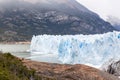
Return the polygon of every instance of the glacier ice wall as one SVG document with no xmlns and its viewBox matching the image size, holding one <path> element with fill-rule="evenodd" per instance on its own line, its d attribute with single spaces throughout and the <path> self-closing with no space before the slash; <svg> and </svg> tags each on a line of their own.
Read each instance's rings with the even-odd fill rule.
<svg viewBox="0 0 120 80">
<path fill-rule="evenodd" d="M 71 64 L 87 64 L 95 66 L 103 64 L 103 63 L 112 58 L 120 58 L 120 32 L 115 32 L 115 31 L 113 32 L 105 33 L 105 34 L 87 35 L 62 35 L 64 36 L 58 35 L 59 36 L 51 35 L 43 35 L 33 36 L 31 43 L 31 47 L 30 49 L 31 53 L 42 53 L 49 54 L 49 53 L 53 54 L 57 54 L 59 60 L 64 63 Z"/>
</svg>

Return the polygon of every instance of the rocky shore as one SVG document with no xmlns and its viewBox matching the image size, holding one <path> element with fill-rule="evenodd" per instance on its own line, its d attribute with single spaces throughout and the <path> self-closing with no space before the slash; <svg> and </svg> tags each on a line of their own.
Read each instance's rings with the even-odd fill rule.
<svg viewBox="0 0 120 80">
<path fill-rule="evenodd" d="M 25 59 L 21 58 L 21 59 L 14 56 L 9 53 L 0 53 L 0 80 L 120 80 L 119 78 L 115 76 L 110 73 L 110 74 L 106 72 L 101 71 L 92 67 L 81 64 L 72 65 L 66 64 L 47 63 L 42 62 L 38 62 Z"/>
<path fill-rule="evenodd" d="M 99 70 L 92 67 L 86 66 L 87 65 L 78 64 L 74 65 L 64 64 L 65 65 L 61 64 L 47 63 L 39 62 L 28 60 L 22 59 L 23 64 L 26 66 L 27 66 L 28 69 L 32 69 L 36 70 L 36 74 L 42 76 L 40 75 L 50 77 L 55 79 L 56 80 L 119 80 L 118 78 L 110 74 Z"/>
</svg>

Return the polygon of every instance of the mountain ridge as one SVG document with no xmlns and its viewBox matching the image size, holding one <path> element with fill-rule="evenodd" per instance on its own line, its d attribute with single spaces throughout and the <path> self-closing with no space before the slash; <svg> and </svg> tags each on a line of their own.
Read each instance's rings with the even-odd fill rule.
<svg viewBox="0 0 120 80">
<path fill-rule="evenodd" d="M 115 30 L 111 25 L 110 23 L 106 22 L 99 17 L 96 13 L 92 12 L 76 1 L 69 0 L 65 0 L 67 2 L 56 3 L 57 0 L 55 0 L 50 3 L 48 2 L 51 5 L 47 5 L 39 2 L 37 3 L 33 3 L 26 1 L 18 1 L 18 2 L 15 0 L 12 2 L 4 2 L 4 4 L 0 5 L 0 41 L 27 41 L 31 39 L 32 35 L 50 34 L 54 35 L 58 35 L 75 34 L 98 34 L 107 32 Z M 50 1 L 52 0 L 49 0 Z M 17 2 L 14 2 L 15 1 Z"/>
</svg>

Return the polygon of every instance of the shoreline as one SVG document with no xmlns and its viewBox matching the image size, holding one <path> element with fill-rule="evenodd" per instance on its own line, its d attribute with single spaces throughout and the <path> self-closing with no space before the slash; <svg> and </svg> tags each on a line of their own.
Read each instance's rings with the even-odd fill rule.
<svg viewBox="0 0 120 80">
<path fill-rule="evenodd" d="M 76 65 L 64 64 L 52 63 L 44 62 L 40 62 L 27 59 L 22 58 L 21 60 L 25 66 L 29 69 L 32 69 L 36 70 L 36 74 L 39 75 L 45 76 L 53 78 L 55 78 L 55 80 L 76 80 L 80 79 L 81 80 L 89 80 L 87 79 L 92 80 L 120 80 L 117 77 L 106 72 L 100 70 L 93 67 L 82 64 L 74 64 Z"/>
<path fill-rule="evenodd" d="M 19 42 L 0 42 L 0 44 L 30 44 L 32 42 L 28 41 L 22 41 L 24 42 L 21 41 Z"/>
<path fill-rule="evenodd" d="M 14 68 L 13 64 L 17 65 L 16 67 L 15 65 L 15 71 L 16 69 L 18 74 L 19 73 L 20 75 L 22 70 L 24 75 L 24 70 L 27 71 L 27 70 L 34 71 L 34 74 L 39 77 L 41 78 L 39 79 L 35 79 L 38 80 L 43 80 L 41 79 L 48 80 L 119 80 L 119 78 L 118 77 L 108 73 L 100 70 L 93 67 L 82 64 L 77 64 L 73 65 L 67 64 L 59 64 L 55 63 L 41 62 L 30 60 L 31 59 L 20 58 L 10 54 L 10 53 L 5 54 L 1 53 L 1 57 L 3 56 L 2 60 L 5 61 L 6 65 L 9 61 L 8 69 L 10 66 L 10 70 L 13 65 L 11 73 L 12 72 L 14 72 Z M 20 73 L 19 71 L 20 68 Z M 2 62 L 1 64 L 3 64 Z M 17 64 L 16 63 L 17 61 Z M 21 66 L 18 66 L 19 65 Z"/>
</svg>

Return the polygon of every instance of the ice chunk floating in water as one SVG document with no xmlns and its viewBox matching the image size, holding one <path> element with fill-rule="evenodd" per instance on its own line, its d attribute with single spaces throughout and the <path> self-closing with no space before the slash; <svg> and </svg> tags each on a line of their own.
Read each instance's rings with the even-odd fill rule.
<svg viewBox="0 0 120 80">
<path fill-rule="evenodd" d="M 93 66 L 101 65 L 108 60 L 112 58 L 120 58 L 120 32 L 111 32 L 103 34 L 89 35 L 62 35 L 64 36 L 45 35 L 33 36 L 31 43 L 31 47 L 30 49 L 32 54 L 38 53 L 42 53 L 49 54 L 49 53 L 53 54 L 57 54 L 59 60 L 64 63 L 73 64 L 86 64 L 95 65 Z"/>
</svg>

